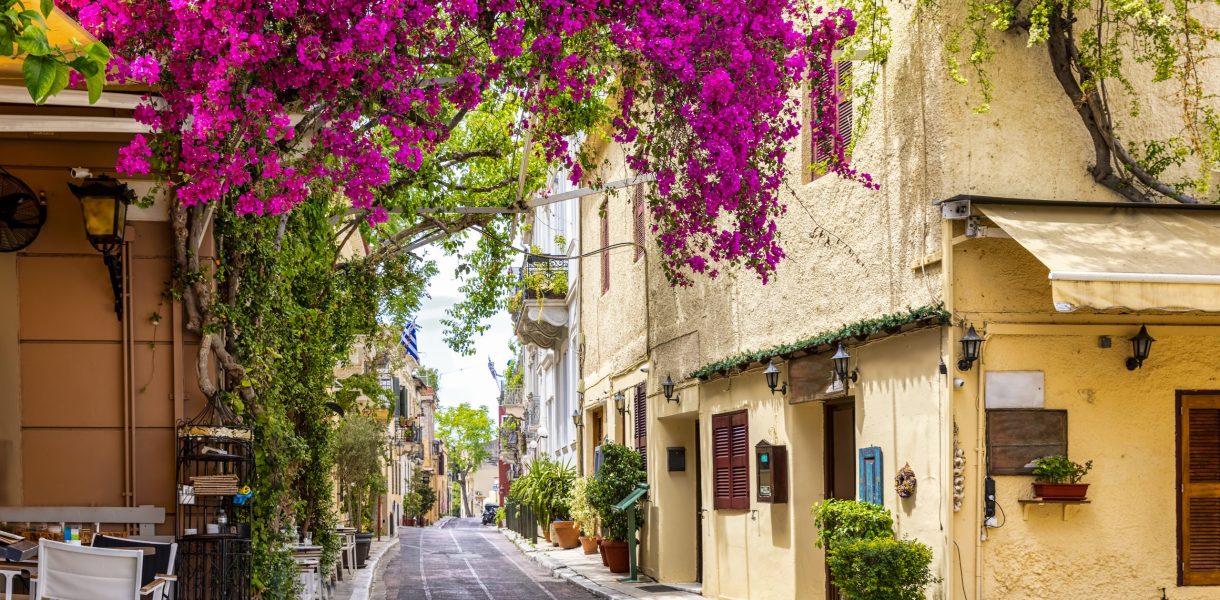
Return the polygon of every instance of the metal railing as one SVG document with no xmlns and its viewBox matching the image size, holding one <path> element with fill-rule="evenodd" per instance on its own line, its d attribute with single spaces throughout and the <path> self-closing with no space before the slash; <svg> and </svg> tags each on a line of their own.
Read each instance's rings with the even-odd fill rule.
<svg viewBox="0 0 1220 600">
<path fill-rule="evenodd" d="M 519 271 L 519 283 L 525 299 L 549 298 L 554 299 L 560 299 L 565 297 L 569 288 L 568 271 L 568 262 L 564 260 L 555 260 L 534 256 L 527 256 L 524 265 Z"/>
<path fill-rule="evenodd" d="M 508 406 L 518 406 L 524 404 L 524 393 L 522 387 L 512 387 L 504 389 L 503 405 Z"/>
<path fill-rule="evenodd" d="M 538 521 L 532 510 L 528 507 L 517 503 L 511 500 L 506 500 L 505 505 L 505 511 L 506 525 L 508 528 L 529 541 L 536 543 L 538 535 Z"/>
</svg>

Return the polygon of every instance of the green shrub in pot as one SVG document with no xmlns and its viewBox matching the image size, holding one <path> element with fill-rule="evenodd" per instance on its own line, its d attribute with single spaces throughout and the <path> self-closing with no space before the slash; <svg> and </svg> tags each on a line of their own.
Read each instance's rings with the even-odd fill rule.
<svg viewBox="0 0 1220 600">
<path fill-rule="evenodd" d="M 625 542 L 632 532 L 628 531 L 628 512 L 614 510 L 614 506 L 634 491 L 638 484 L 646 481 L 642 458 L 637 451 L 626 446 L 609 442 L 602 445 L 603 461 L 600 469 L 590 489 L 590 501 L 596 509 L 601 522 L 604 538 L 610 541 Z M 637 528 L 643 524 L 643 511 L 638 502 L 635 507 Z"/>
</svg>

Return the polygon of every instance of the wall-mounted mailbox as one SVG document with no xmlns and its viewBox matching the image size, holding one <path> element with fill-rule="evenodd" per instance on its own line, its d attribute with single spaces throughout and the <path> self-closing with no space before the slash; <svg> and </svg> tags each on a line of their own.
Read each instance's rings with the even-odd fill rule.
<svg viewBox="0 0 1220 600">
<path fill-rule="evenodd" d="M 774 446 L 765 440 L 756 444 L 757 501 L 772 503 L 788 503 L 788 460 L 786 446 Z"/>
<path fill-rule="evenodd" d="M 685 447 L 667 447 L 667 464 L 669 472 L 683 472 L 686 470 L 685 459 Z"/>
</svg>

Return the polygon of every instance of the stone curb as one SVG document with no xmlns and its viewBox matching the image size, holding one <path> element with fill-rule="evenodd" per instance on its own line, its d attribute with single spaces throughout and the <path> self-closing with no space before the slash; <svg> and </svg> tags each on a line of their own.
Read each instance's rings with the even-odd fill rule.
<svg viewBox="0 0 1220 600">
<path fill-rule="evenodd" d="M 609 600 L 637 600 L 636 598 L 616 591 L 600 584 L 580 574 L 571 568 L 551 558 L 545 556 L 523 538 L 510 530 L 506 528 L 501 530 L 505 537 L 517 546 L 524 556 L 544 568 L 554 577 L 563 580 L 592 594 L 597 597 Z"/>
<path fill-rule="evenodd" d="M 400 540 L 396 534 L 386 545 L 382 546 L 376 554 L 370 554 L 365 563 L 365 568 L 359 571 L 353 583 L 354 589 L 349 600 L 367 600 L 384 598 L 385 594 L 383 589 L 378 596 L 374 591 L 375 583 L 383 582 L 383 576 L 391 560 L 381 561 L 382 557 L 386 556 L 390 550 L 398 546 Z"/>
<path fill-rule="evenodd" d="M 434 528 L 443 528 L 446 524 L 455 519 L 454 517 L 450 516 L 445 516 L 427 527 Z"/>
</svg>

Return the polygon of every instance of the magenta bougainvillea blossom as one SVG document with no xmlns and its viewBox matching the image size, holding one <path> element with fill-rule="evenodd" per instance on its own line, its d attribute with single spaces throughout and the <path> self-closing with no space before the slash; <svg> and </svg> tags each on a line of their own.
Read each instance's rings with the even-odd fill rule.
<svg viewBox="0 0 1220 600">
<path fill-rule="evenodd" d="M 677 284 L 687 282 L 691 272 L 714 275 L 725 265 L 745 265 L 766 281 L 784 255 L 776 234 L 787 144 L 800 133 L 798 90 L 808 79 L 816 114 L 830 115 L 840 93 L 828 77 L 833 49 L 856 28 L 849 10 L 824 11 L 799 0 L 274 0 L 257 4 L 233 0 L 67 0 L 68 8 L 115 51 L 110 80 L 146 83 L 160 97 L 137 110 L 135 118 L 153 129 L 121 151 L 118 169 L 128 174 L 158 172 L 184 205 L 226 201 L 242 214 L 282 214 L 302 202 L 313 190 L 338 190 L 375 225 L 387 218 L 382 191 L 397 168 L 415 169 L 447 139 L 453 120 L 495 95 L 519 97 L 525 109 L 523 123 L 550 160 L 568 162 L 576 179 L 584 172 L 567 142 L 576 134 L 570 114 L 613 97 L 615 139 L 627 146 L 631 169 L 658 177 L 650 205 L 666 271 Z M 827 168 L 872 188 L 869 177 L 849 169 L 840 153 Z M 819 118 L 810 127 L 822 139 L 839 136 L 834 118 Z"/>
</svg>

